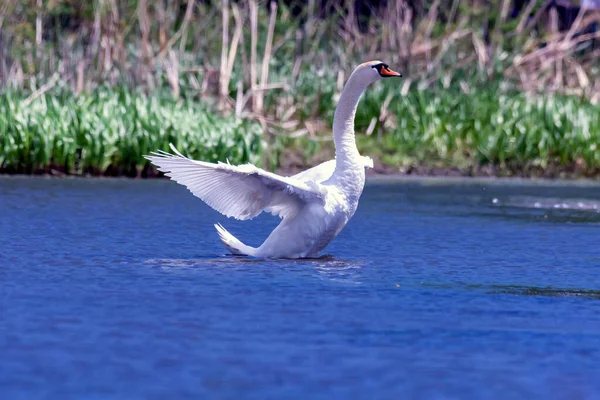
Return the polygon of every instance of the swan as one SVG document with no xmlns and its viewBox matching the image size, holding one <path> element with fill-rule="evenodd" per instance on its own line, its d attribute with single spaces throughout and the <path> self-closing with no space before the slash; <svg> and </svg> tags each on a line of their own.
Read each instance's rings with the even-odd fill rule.
<svg viewBox="0 0 600 400">
<path fill-rule="evenodd" d="M 355 213 L 365 182 L 365 169 L 374 167 L 371 158 L 360 155 L 355 142 L 354 123 L 356 108 L 363 91 L 372 83 L 382 78 L 403 76 L 389 68 L 388 64 L 378 61 L 370 61 L 357 66 L 345 84 L 334 115 L 333 134 L 336 158 L 289 177 L 281 176 L 247 164 L 236 166 L 221 162 L 211 163 L 189 159 L 183 155 L 171 144 L 170 148 L 175 154 L 162 151 L 153 152 L 145 157 L 169 178 L 185 186 L 195 195 L 221 214 L 240 220 L 250 220 L 265 211 L 281 218 L 281 222 L 261 245 L 255 248 L 244 244 L 230 233 L 220 224 L 214 224 L 221 241 L 232 254 L 264 258 L 315 258 L 339 233 Z"/>
</svg>

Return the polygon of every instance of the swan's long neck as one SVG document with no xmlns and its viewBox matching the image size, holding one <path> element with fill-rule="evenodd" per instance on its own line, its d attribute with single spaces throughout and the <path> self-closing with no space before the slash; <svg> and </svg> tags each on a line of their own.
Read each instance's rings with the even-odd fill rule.
<svg viewBox="0 0 600 400">
<path fill-rule="evenodd" d="M 342 92 L 334 115 L 333 128 L 333 133 L 335 146 L 336 164 L 335 172 L 337 175 L 356 167 L 356 163 L 360 164 L 361 159 L 356 145 L 354 129 L 354 125 L 356 109 L 362 93 L 368 85 L 356 76 L 352 75 L 346 84 Z"/>
</svg>

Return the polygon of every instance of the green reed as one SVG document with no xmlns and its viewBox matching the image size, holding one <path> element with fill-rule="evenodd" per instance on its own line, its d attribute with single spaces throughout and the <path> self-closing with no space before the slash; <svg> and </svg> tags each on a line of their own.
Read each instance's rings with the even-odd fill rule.
<svg viewBox="0 0 600 400">
<path fill-rule="evenodd" d="M 67 91 L 54 91 L 43 95 L 27 104 L 24 96 L 17 93 L 0 93 L 0 168 L 8 171 L 23 172 L 47 171 L 51 167 L 68 173 L 74 171 L 77 153 L 81 152 L 80 166 L 82 170 L 97 174 L 112 171 L 116 174 L 137 175 L 148 163 L 142 156 L 158 149 L 169 150 L 169 143 L 173 143 L 182 153 L 207 161 L 228 160 L 235 163 L 260 162 L 261 146 L 261 125 L 249 120 L 219 116 L 198 102 L 187 100 L 174 101 L 169 95 L 154 95 L 150 97 L 127 89 L 101 88 L 89 94 L 76 96 Z"/>
<path fill-rule="evenodd" d="M 518 170 L 530 166 L 545 168 L 551 165 L 567 167 L 577 164 L 584 170 L 600 169 L 600 108 L 584 99 L 558 95 L 532 96 L 519 92 L 502 92 L 499 86 L 492 84 L 472 86 L 467 94 L 459 88 L 452 87 L 445 90 L 412 90 L 406 96 L 394 95 L 390 105 L 390 117 L 382 125 L 380 135 L 374 134 L 374 138 L 361 138 L 364 151 L 373 151 L 381 156 L 383 162 L 391 165 L 428 164 L 465 167 L 480 164 L 492 164 Z M 387 87 L 366 95 L 366 106 L 358 118 L 358 125 L 364 129 L 369 117 L 391 89 Z"/>
<path fill-rule="evenodd" d="M 576 165 L 583 174 L 592 174 L 600 168 L 600 108 L 581 98 L 561 95 L 531 96 L 521 92 L 502 90 L 500 83 L 474 80 L 468 84 L 433 85 L 422 91 L 415 87 L 401 94 L 403 80 L 385 80 L 370 87 L 359 104 L 356 116 L 357 140 L 361 151 L 392 167 L 424 166 L 469 168 L 489 164 L 517 172 L 533 166 L 543 170 L 549 167 L 570 168 Z M 158 149 L 169 150 L 168 145 L 171 141 L 185 154 L 207 161 L 229 160 L 233 163 L 251 162 L 276 167 L 278 153 L 294 145 L 282 128 L 273 127 L 275 134 L 271 139 L 271 150 L 266 153 L 260 125 L 252 120 L 223 116 L 191 96 L 184 95 L 180 100 L 174 100 L 168 91 L 159 91 L 150 96 L 127 89 L 103 87 L 77 97 L 68 90 L 53 90 L 26 104 L 25 95 L 9 92 L 0 94 L 0 170 L 26 172 L 47 171 L 52 168 L 69 173 L 75 172 L 77 149 L 82 149 L 81 169 L 91 173 L 138 175 L 149 166 L 143 155 Z M 287 102 L 299 106 L 290 118 L 303 123 L 320 119 L 325 129 L 318 133 L 320 139 L 329 138 L 337 91 L 334 77 L 306 70 L 295 85 L 284 92 L 270 92 L 265 98 L 265 106 L 274 108 L 287 96 Z M 297 148 L 307 159 L 332 143 L 305 136 Z M 374 119 L 376 123 L 368 136 L 366 132 Z M 268 153 L 273 158 L 264 159 Z M 388 98 L 387 109 L 383 106 Z"/>
<path fill-rule="evenodd" d="M 388 166 L 405 167 L 412 165 L 466 168 L 490 164 L 519 173 L 530 166 L 544 169 L 550 166 L 566 169 L 576 166 L 583 174 L 595 174 L 600 168 L 600 108 L 585 98 L 557 94 L 531 95 L 520 91 L 503 89 L 500 82 L 473 78 L 468 82 L 457 80 L 446 88 L 438 83 L 421 90 L 414 85 L 403 96 L 401 80 L 385 80 L 377 83 L 368 89 L 358 106 L 356 117 L 357 138 L 361 152 L 372 155 Z M 319 81 L 328 82 L 334 80 L 332 75 L 312 80 L 307 78 L 306 83 L 312 82 L 313 88 L 296 89 L 300 92 L 318 93 L 318 97 L 313 97 L 307 106 L 321 111 L 318 116 L 325 120 L 325 126 L 331 126 L 335 104 L 335 89 L 324 83 L 320 90 L 317 86 Z M 373 119 L 376 123 L 370 135 L 365 134 Z M 309 110 L 299 111 L 299 119 L 309 115 Z M 388 99 L 387 110 L 383 105 Z"/>
</svg>

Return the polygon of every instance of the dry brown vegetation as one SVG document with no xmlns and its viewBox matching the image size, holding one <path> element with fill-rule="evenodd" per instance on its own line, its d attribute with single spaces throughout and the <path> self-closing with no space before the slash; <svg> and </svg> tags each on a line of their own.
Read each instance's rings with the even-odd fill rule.
<svg viewBox="0 0 600 400">
<path fill-rule="evenodd" d="M 590 97 L 597 102 L 600 95 L 598 58 L 600 31 L 579 34 L 589 25 L 600 20 L 600 11 L 581 10 L 570 28 L 559 32 L 557 8 L 546 8 L 550 2 L 531 0 L 516 18 L 507 19 L 512 1 L 454 0 L 449 4 L 438 1 L 408 2 L 404 0 L 389 0 L 386 6 L 376 9 L 365 32 L 359 28 L 352 1 L 331 2 L 319 8 L 334 10 L 322 18 L 315 0 L 309 1 L 299 16 L 293 16 L 286 6 L 254 0 L 235 1 L 225 0 L 134 1 L 98 0 L 87 3 L 68 0 L 4 0 L 0 9 L 0 74 L 4 87 L 22 88 L 34 91 L 46 84 L 51 86 L 60 80 L 68 83 L 74 92 L 88 91 L 103 83 L 114 85 L 125 83 L 151 91 L 167 82 L 176 97 L 180 95 L 182 83 L 204 95 L 219 95 L 222 102 L 232 102 L 238 112 L 248 110 L 263 114 L 265 92 L 294 85 L 307 64 L 339 72 L 339 84 L 358 61 L 382 59 L 400 67 L 408 77 L 403 91 L 411 85 L 427 86 L 439 81 L 446 86 L 459 77 L 457 71 L 473 73 L 476 69 L 491 78 L 501 77 L 525 90 L 538 91 L 557 90 Z M 272 78 L 272 66 L 289 74 Z M 237 98 L 228 99 L 233 90 Z M 466 91 L 470 82 L 465 76 Z"/>
</svg>

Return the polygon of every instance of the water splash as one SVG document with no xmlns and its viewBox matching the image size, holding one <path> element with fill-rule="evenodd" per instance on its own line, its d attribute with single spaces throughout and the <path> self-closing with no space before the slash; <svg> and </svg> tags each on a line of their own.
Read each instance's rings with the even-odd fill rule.
<svg viewBox="0 0 600 400">
<path fill-rule="evenodd" d="M 492 198 L 492 204 L 496 206 L 507 207 L 513 207 L 539 209 L 545 209 L 549 210 L 553 209 L 560 210 L 574 210 L 598 212 L 600 213 L 600 201 L 589 199 L 572 199 L 550 198 L 546 198 L 527 196 L 514 196 L 505 200 L 501 200 L 497 198 Z"/>
</svg>

